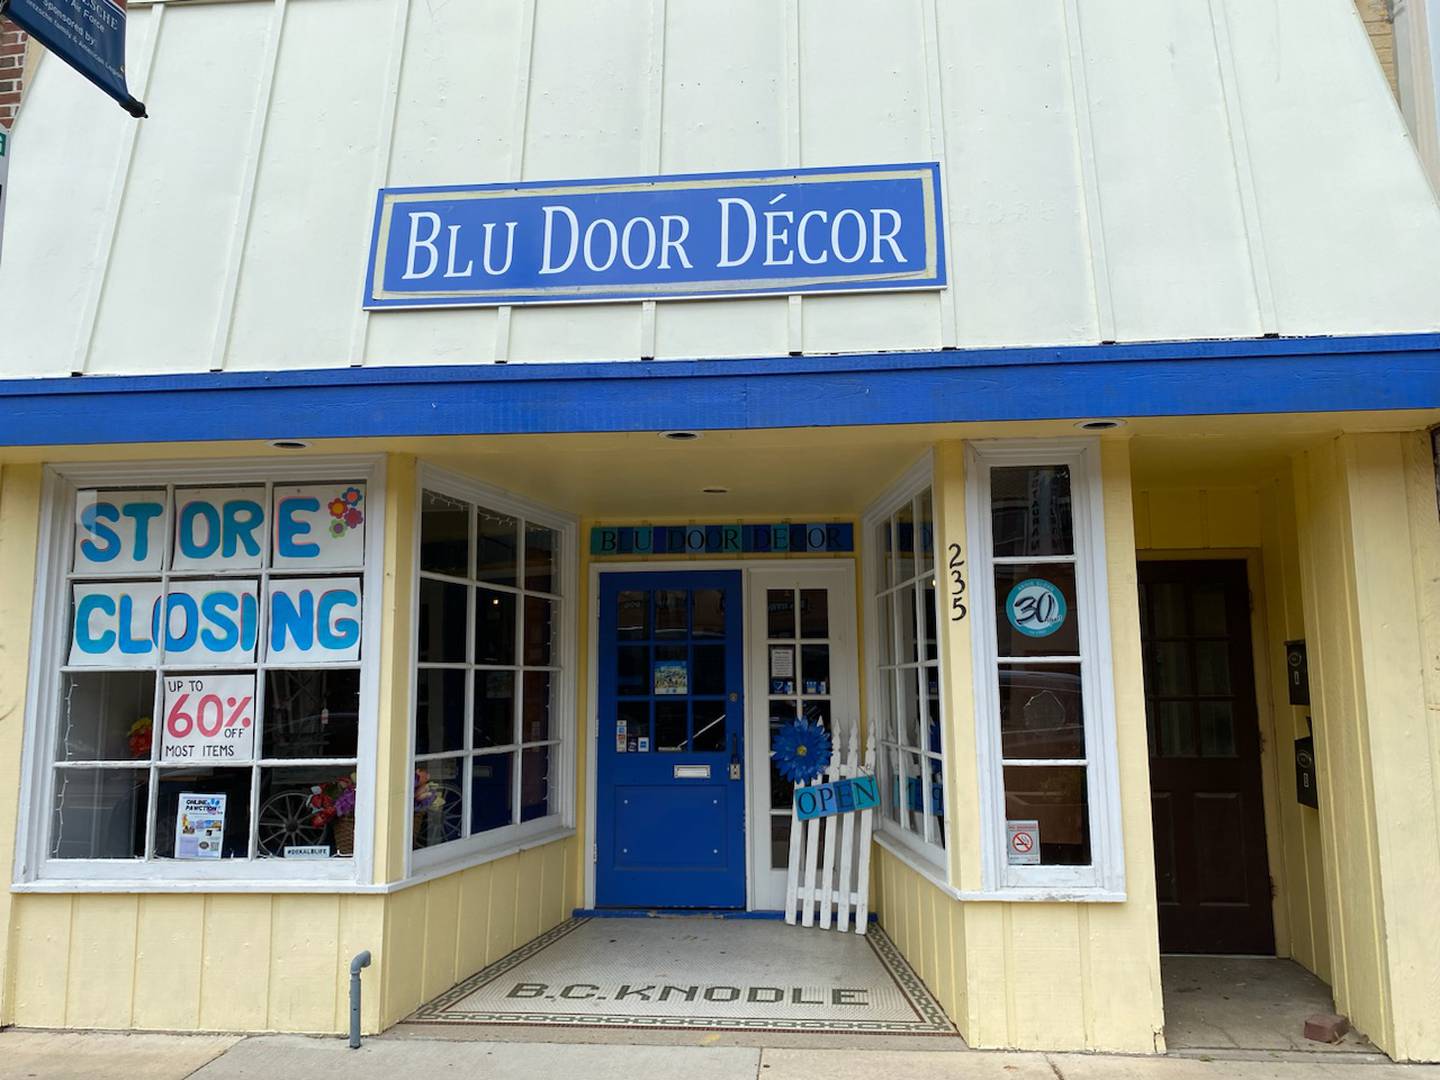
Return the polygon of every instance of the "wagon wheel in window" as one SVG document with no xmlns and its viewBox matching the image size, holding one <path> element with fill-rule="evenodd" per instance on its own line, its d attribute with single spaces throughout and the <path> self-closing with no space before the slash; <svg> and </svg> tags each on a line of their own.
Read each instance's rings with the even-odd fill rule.
<svg viewBox="0 0 1440 1080">
<path fill-rule="evenodd" d="M 258 817 L 258 849 L 261 854 L 273 857 L 283 857 L 285 847 L 317 845 L 324 841 L 325 827 L 310 824 L 315 811 L 309 804 L 309 791 L 291 790 L 274 794 L 262 804 Z"/>
<path fill-rule="evenodd" d="M 453 780 L 443 781 L 431 780 L 431 784 L 439 791 L 439 806 L 415 812 L 415 831 L 417 836 L 424 837 L 426 846 L 462 839 L 463 833 L 463 820 L 464 808 L 462 802 L 463 785 L 458 781 Z"/>
</svg>

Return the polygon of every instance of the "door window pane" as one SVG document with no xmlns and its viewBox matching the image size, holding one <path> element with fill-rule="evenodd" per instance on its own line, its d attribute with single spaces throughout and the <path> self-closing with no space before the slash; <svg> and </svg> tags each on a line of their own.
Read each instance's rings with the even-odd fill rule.
<svg viewBox="0 0 1440 1080">
<path fill-rule="evenodd" d="M 727 750 L 726 733 L 726 702 L 696 701 L 693 705 L 693 734 L 690 746 L 694 752 L 722 752 Z"/>
<path fill-rule="evenodd" d="M 801 636 L 808 639 L 827 639 L 830 635 L 829 622 L 828 589 L 801 589 L 800 594 L 800 620 Z"/>
<path fill-rule="evenodd" d="M 617 692 L 622 695 L 648 694 L 650 690 L 650 647 L 643 646 L 618 646 L 617 651 Z"/>
<path fill-rule="evenodd" d="M 1000 665 L 999 684 L 1002 754 L 1006 759 L 1040 759 L 1083 758 L 1085 753 L 1080 665 L 1076 664 L 1051 665 Z"/>
<path fill-rule="evenodd" d="M 725 594 L 722 589 L 696 589 L 693 594 L 693 615 L 692 638 L 723 638 L 725 633 Z"/>
<path fill-rule="evenodd" d="M 1196 692 L 1201 695 L 1228 696 L 1232 693 L 1228 641 L 1195 641 L 1193 645 L 1194 651 Z"/>
<path fill-rule="evenodd" d="M 483 507 L 477 507 L 477 550 L 476 579 L 483 582 L 511 586 L 517 585 L 517 537 L 518 523 L 515 518 Z"/>
<path fill-rule="evenodd" d="M 800 690 L 806 694 L 827 694 L 831 692 L 830 673 L 830 648 L 828 644 L 805 644 L 801 648 Z"/>
<path fill-rule="evenodd" d="M 478 748 L 509 745 L 515 742 L 515 674 L 511 671 L 492 671 L 475 671 L 473 747 Z"/>
<path fill-rule="evenodd" d="M 514 752 L 502 753 L 477 755 L 472 762 L 471 805 L 471 834 L 481 833 L 512 824 L 513 814 L 511 803 Z"/>
<path fill-rule="evenodd" d="M 470 510 L 468 504 L 430 491 L 424 491 L 422 498 L 420 528 L 420 569 L 424 572 L 438 573 L 456 577 L 468 577 Z"/>
<path fill-rule="evenodd" d="M 1222 588 L 1205 585 L 1197 585 L 1192 588 L 1190 604 L 1194 635 L 1204 637 L 1227 637 L 1229 633 L 1226 593 Z"/>
<path fill-rule="evenodd" d="M 997 467 L 990 470 L 994 555 L 1001 557 L 1067 555 L 1074 554 L 1073 523 L 1069 466 L 1044 466 Z"/>
<path fill-rule="evenodd" d="M 671 701 L 659 700 L 654 703 L 655 715 L 655 750 L 662 752 L 679 752 L 687 749 L 688 740 L 687 706 L 684 701 Z"/>
<path fill-rule="evenodd" d="M 700 695 L 722 695 L 726 692 L 725 677 L 725 667 L 726 647 L 722 645 L 714 646 L 693 646 L 692 651 L 692 669 L 691 674 L 693 681 L 691 692 Z"/>
<path fill-rule="evenodd" d="M 1091 861 L 1088 791 L 1084 766 L 1005 766 L 1004 771 L 1006 817 L 1010 820 L 1038 821 L 1042 865 L 1089 865 Z"/>
<path fill-rule="evenodd" d="M 152 716 L 155 706 L 155 675 L 153 671 L 131 671 L 127 672 L 69 673 L 62 677 L 62 702 L 56 752 L 58 761 L 94 760 L 125 761 L 150 759 L 154 728 Z"/>
<path fill-rule="evenodd" d="M 795 610 L 794 591 L 789 589 L 769 589 L 766 594 L 767 598 L 767 633 L 770 638 L 779 639 L 795 638 Z"/>
<path fill-rule="evenodd" d="M 1153 705 L 1158 738 L 1159 756 L 1169 758 L 1196 756 L 1196 726 L 1193 703 L 1186 701 L 1157 701 Z"/>
<path fill-rule="evenodd" d="M 657 639 L 683 637 L 688 635 L 688 592 L 684 590 L 656 590 L 655 595 L 655 628 L 654 635 Z"/>
<path fill-rule="evenodd" d="M 463 585 L 453 584 L 422 578 L 419 583 L 419 598 L 417 632 L 418 647 L 417 654 L 420 662 L 464 663 L 466 659 L 467 588 Z"/>
<path fill-rule="evenodd" d="M 56 769 L 51 836 L 51 855 L 57 859 L 142 858 L 145 851 L 145 826 L 149 789 L 149 771 L 145 769 Z"/>
<path fill-rule="evenodd" d="M 1174 695 L 1188 695 L 1192 693 L 1192 676 L 1190 662 L 1190 649 L 1185 641 L 1157 641 L 1152 643 L 1149 650 L 1151 662 L 1151 679 L 1148 685 L 1151 694 L 1159 696 Z"/>
<path fill-rule="evenodd" d="M 1007 564 L 994 567 L 998 656 L 1076 655 L 1079 650 L 1075 573 L 1074 564 Z"/>
<path fill-rule="evenodd" d="M 649 592 L 640 590 L 624 590 L 617 595 L 617 638 L 621 640 L 646 640 L 649 636 Z"/>
<path fill-rule="evenodd" d="M 1200 755 L 1208 758 L 1236 756 L 1233 709 L 1229 702 L 1198 702 L 1200 734 Z"/>
<path fill-rule="evenodd" d="M 516 628 L 515 624 L 516 602 L 515 594 L 484 589 L 476 589 L 476 621 L 475 664 L 512 665 L 516 663 Z"/>
</svg>

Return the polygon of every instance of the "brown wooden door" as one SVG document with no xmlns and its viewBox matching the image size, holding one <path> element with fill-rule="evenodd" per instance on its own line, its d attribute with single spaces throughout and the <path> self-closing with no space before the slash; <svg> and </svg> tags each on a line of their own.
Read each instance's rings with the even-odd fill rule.
<svg viewBox="0 0 1440 1080">
<path fill-rule="evenodd" d="M 1139 562 L 1142 634 L 1161 951 L 1196 953 L 1274 954 L 1274 935 L 1261 787 L 1260 746 L 1251 644 L 1248 586 L 1244 561 Z"/>
</svg>

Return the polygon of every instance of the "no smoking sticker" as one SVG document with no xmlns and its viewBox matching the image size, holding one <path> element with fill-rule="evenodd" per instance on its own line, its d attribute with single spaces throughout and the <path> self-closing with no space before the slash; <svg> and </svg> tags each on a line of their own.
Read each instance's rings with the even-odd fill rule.
<svg viewBox="0 0 1440 1080">
<path fill-rule="evenodd" d="M 1007 860 L 1010 865 L 1038 865 L 1040 861 L 1040 828 L 1038 820 L 1008 820 L 1007 825 Z"/>
</svg>

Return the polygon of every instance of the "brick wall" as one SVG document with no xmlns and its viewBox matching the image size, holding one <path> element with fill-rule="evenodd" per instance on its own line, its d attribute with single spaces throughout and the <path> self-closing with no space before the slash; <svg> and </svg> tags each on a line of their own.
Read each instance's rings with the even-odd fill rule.
<svg viewBox="0 0 1440 1080">
<path fill-rule="evenodd" d="M 1393 8 L 1396 0 L 1355 0 L 1355 5 L 1364 23 L 1375 51 L 1385 73 L 1393 94 L 1398 98 L 1398 89 L 1393 22 Z"/>
<path fill-rule="evenodd" d="M 25 41 L 26 35 L 6 20 L 0 18 L 0 128 L 9 128 L 19 107 L 26 48 Z"/>
</svg>

